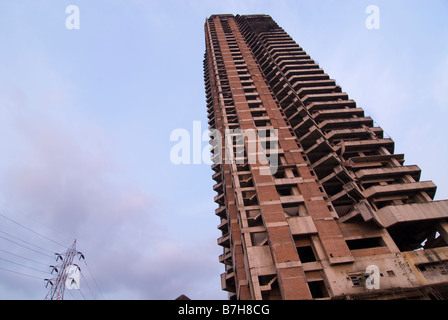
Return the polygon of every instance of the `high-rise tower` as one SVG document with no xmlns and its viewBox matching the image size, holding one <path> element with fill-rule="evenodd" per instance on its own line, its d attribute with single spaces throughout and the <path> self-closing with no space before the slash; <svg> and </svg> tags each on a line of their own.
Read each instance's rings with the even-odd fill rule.
<svg viewBox="0 0 448 320">
<path fill-rule="evenodd" d="M 294 40 L 267 15 L 213 15 L 205 21 L 206 52 L 204 62 L 207 108 L 213 148 L 213 165 L 217 208 L 215 213 L 222 220 L 218 228 L 223 232 L 217 243 L 224 248 L 219 260 L 225 265 L 225 273 L 221 274 L 222 288 L 228 292 L 231 299 L 307 299 L 322 298 L 345 299 L 448 299 L 448 200 L 433 201 L 436 187 L 432 181 L 420 181 L 420 168 L 415 165 L 404 165 L 404 154 L 394 154 L 394 140 L 384 137 L 382 128 L 374 126 L 373 120 L 344 92 Z M 259 157 L 253 162 L 254 155 L 267 155 L 268 162 Z"/>
</svg>

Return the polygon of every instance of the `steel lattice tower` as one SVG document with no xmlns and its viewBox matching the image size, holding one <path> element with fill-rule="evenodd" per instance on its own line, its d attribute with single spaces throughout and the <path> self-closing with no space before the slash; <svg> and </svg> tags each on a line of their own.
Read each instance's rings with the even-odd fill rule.
<svg viewBox="0 0 448 320">
<path fill-rule="evenodd" d="M 76 240 L 74 240 L 73 244 L 68 250 L 61 254 L 56 253 L 56 261 L 61 263 L 55 266 L 51 266 L 53 274 L 54 270 L 57 274 L 56 278 L 50 279 L 44 279 L 47 283 L 46 286 L 50 285 L 50 289 L 45 298 L 45 300 L 63 300 L 66 287 L 66 283 L 68 275 L 68 268 L 73 265 L 73 261 L 77 254 L 80 256 L 80 259 L 84 257 L 81 252 L 76 251 Z M 76 265 L 75 266 L 79 268 L 80 268 Z"/>
</svg>

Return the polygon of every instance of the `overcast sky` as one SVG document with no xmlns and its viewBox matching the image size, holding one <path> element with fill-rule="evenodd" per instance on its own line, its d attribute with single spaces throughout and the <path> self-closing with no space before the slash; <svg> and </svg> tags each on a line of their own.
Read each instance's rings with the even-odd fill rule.
<svg viewBox="0 0 448 320">
<path fill-rule="evenodd" d="M 222 251 L 217 244 L 219 218 L 214 215 L 212 170 L 208 164 L 174 165 L 170 160 L 170 150 L 176 144 L 169 138 L 172 131 L 181 128 L 193 133 L 193 121 L 201 121 L 202 132 L 208 127 L 206 113 L 202 63 L 205 48 L 203 26 L 207 16 L 220 13 L 246 14 L 259 13 L 268 14 L 296 40 L 321 66 L 395 141 L 395 153 L 405 153 L 405 164 L 418 164 L 422 170 L 422 180 L 433 180 L 438 186 L 436 199 L 448 199 L 447 146 L 446 121 L 448 114 L 448 3 L 444 1 L 259 1 L 251 0 L 117 1 L 81 0 L 15 1 L 0 1 L 0 201 L 0 299 L 43 299 L 48 290 L 43 279 L 51 277 L 47 264 L 54 264 L 53 253 L 65 251 L 76 238 L 78 250 L 85 255 L 88 269 L 81 260 L 81 293 L 73 290 L 66 294 L 67 299 L 173 299 L 183 293 L 193 299 L 224 299 L 228 295 L 220 290 L 220 275 L 225 267 L 217 261 Z M 366 29 L 366 6 L 375 4 L 380 10 L 380 29 Z M 80 9 L 80 28 L 71 30 L 66 28 L 66 8 L 74 4 Z"/>
</svg>

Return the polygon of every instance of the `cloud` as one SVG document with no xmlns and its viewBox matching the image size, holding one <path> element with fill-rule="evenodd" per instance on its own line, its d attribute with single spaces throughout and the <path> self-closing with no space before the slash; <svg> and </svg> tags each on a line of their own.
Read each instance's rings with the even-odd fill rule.
<svg viewBox="0 0 448 320">
<path fill-rule="evenodd" d="M 21 160 L 7 165 L 8 169 L 1 174 L 0 190 L 11 208 L 12 213 L 17 211 L 30 213 L 43 224 L 66 235 L 63 241 L 75 237 L 90 250 L 94 260 L 94 255 L 109 254 L 117 247 L 127 247 L 143 241 L 141 229 L 155 226 L 151 209 L 152 196 L 141 188 L 128 182 L 124 171 L 116 164 L 105 146 L 108 144 L 100 129 L 85 125 L 82 130 L 73 128 L 68 121 L 59 119 L 45 111 L 28 108 L 21 105 L 22 112 L 14 112 L 11 119 L 9 134 L 14 141 L 7 146 L 7 154 L 16 153 L 13 158 Z M 150 234 L 157 233 L 156 228 Z"/>
<path fill-rule="evenodd" d="M 183 227 L 175 217 L 183 215 L 180 210 L 173 214 L 174 209 L 181 208 L 187 212 L 195 212 L 198 217 L 205 215 L 215 217 L 209 207 L 200 205 L 192 209 L 192 205 L 173 200 L 160 188 L 160 183 L 150 178 L 157 164 L 157 172 L 164 172 L 171 163 L 163 163 L 155 156 L 148 159 L 147 167 L 137 168 L 142 151 L 142 136 L 117 131 L 116 121 L 125 126 L 129 109 L 119 103 L 119 92 L 126 92 L 123 80 L 115 70 L 112 78 L 119 82 L 119 88 L 110 86 L 105 94 L 102 87 L 86 78 L 95 78 L 95 72 L 85 69 L 86 58 L 80 62 L 83 56 L 75 53 L 92 52 L 86 49 L 86 43 L 76 41 L 74 33 L 62 33 L 65 29 L 44 33 L 33 27 L 33 20 L 22 19 L 21 23 L 14 27 L 15 36 L 6 37 L 5 42 L 9 50 L 2 53 L 0 67 L 4 71 L 0 77 L 0 145 L 3 155 L 0 159 L 0 211 L 36 231 L 69 247 L 76 237 L 78 250 L 82 251 L 90 268 L 83 267 L 87 282 L 97 298 L 101 298 L 94 282 L 99 284 L 105 297 L 109 299 L 173 299 L 183 293 L 193 298 L 225 298 L 225 293 L 221 292 L 219 274 L 223 269 L 217 258 L 219 249 L 214 235 L 199 236 L 198 228 L 203 219 L 196 218 L 194 228 L 180 231 Z M 43 281 L 0 271 L 0 298 L 42 299 L 46 292 Z M 46 264 L 54 263 L 51 252 L 60 252 L 65 249 L 11 223 L 6 226 L 1 219 L 0 229 L 48 249 L 48 256 L 36 255 L 21 247 L 11 245 L 11 251 Z M 128 94 L 123 102 L 134 104 L 145 103 Z M 83 47 L 78 51 L 76 46 L 63 47 L 69 37 Z M 86 298 L 91 298 L 89 289 L 81 283 Z M 117 45 L 116 34 L 111 38 L 105 38 Z M 0 238 L 0 248 L 10 244 Z M 115 111 L 121 111 L 120 119 L 113 118 Z M 170 182 L 164 181 L 164 188 L 171 189 Z M 31 270 L 23 269 L 24 273 L 35 274 Z M 95 280 L 91 276 L 89 269 L 95 274 Z M 86 77 L 77 77 L 78 71 Z"/>
<path fill-rule="evenodd" d="M 95 280 L 99 283 L 104 296 L 109 299 L 174 299 L 183 292 L 193 298 L 225 298 L 219 287 L 219 273 L 223 269 L 217 262 L 217 252 L 216 239 L 211 237 L 189 237 L 187 232 L 174 235 L 172 230 L 180 229 L 175 220 L 161 214 L 168 209 L 159 198 L 141 186 L 127 178 L 127 169 L 115 160 L 113 153 L 114 144 L 100 128 L 86 119 L 75 121 L 76 125 L 52 113 L 52 109 L 33 109 L 25 104 L 30 98 L 18 89 L 9 102 L 15 111 L 2 110 L 4 124 L 9 126 L 10 144 L 4 144 L 6 154 L 13 154 L 16 161 L 4 162 L 2 168 L 9 168 L 0 173 L 0 190 L 9 206 L 8 215 L 18 219 L 21 211 L 46 228 L 38 231 L 68 245 L 76 238 L 78 250 L 82 251 L 96 279 L 86 272 L 88 284 L 97 299 L 102 297 L 95 289 Z M 27 292 L 16 293 L 18 297 L 39 298 L 42 288 L 37 286 Z M 197 204 L 194 208 L 185 207 L 186 212 L 210 212 L 208 205 Z M 5 284 L 6 288 L 0 288 L 0 297 L 11 297 L 13 282 Z M 54 235 L 46 230 L 58 230 Z M 87 290 L 86 297 L 92 298 Z"/>
</svg>

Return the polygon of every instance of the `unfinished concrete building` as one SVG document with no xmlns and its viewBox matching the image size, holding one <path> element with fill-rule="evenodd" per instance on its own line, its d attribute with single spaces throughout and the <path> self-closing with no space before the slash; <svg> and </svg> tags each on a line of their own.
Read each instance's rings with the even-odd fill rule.
<svg viewBox="0 0 448 320">
<path fill-rule="evenodd" d="M 204 70 L 209 128 L 218 130 L 223 136 L 212 136 L 213 154 L 224 153 L 226 133 L 230 129 L 252 130 L 273 129 L 278 133 L 278 167 L 266 175 L 266 163 L 249 163 L 247 149 L 239 156 L 245 161 L 217 161 L 213 164 L 217 209 L 222 235 L 217 241 L 224 251 L 218 260 L 225 265 L 225 272 L 221 275 L 222 289 L 228 291 L 230 299 L 448 299 L 448 200 L 433 201 L 437 186 L 431 181 L 420 181 L 420 168 L 415 165 L 404 165 L 404 154 L 394 154 L 394 140 L 385 137 L 382 128 L 374 126 L 373 121 L 319 66 L 294 40 L 267 15 L 213 15 L 204 22 L 206 47 Z M 216 139 L 223 139 L 218 145 Z M 244 140 L 245 147 L 250 141 Z"/>
</svg>

